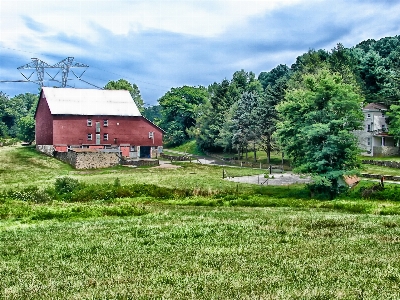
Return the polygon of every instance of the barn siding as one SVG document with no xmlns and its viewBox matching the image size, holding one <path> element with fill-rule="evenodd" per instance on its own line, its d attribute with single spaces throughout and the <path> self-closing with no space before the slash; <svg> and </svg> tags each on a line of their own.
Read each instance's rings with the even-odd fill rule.
<svg viewBox="0 0 400 300">
<path fill-rule="evenodd" d="M 146 146 L 162 146 L 162 131 L 157 127 L 142 117 L 105 116 L 83 116 L 61 115 L 55 115 L 53 123 L 54 126 L 53 135 L 54 144 L 81 145 L 81 144 L 92 145 L 96 145 L 96 122 L 100 122 L 101 144 L 114 144 L 118 145 L 123 144 Z M 87 134 L 92 133 L 92 141 L 87 141 Z M 154 132 L 154 140 L 149 138 L 149 132 Z M 108 133 L 108 142 L 103 139 L 104 133 Z M 92 126 L 87 126 L 87 120 L 90 118 L 92 122 Z M 103 125 L 104 120 L 108 120 L 108 127 Z"/>
<path fill-rule="evenodd" d="M 37 145 L 53 145 L 53 119 L 47 102 L 45 98 L 41 97 L 38 104 L 35 117 L 35 139 Z"/>
</svg>

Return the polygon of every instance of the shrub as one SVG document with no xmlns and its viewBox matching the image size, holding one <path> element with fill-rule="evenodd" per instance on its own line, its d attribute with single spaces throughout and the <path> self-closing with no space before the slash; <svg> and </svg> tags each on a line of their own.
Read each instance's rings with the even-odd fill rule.
<svg viewBox="0 0 400 300">
<path fill-rule="evenodd" d="M 55 184 L 54 183 L 55 192 L 58 194 L 63 194 L 70 193 L 77 189 L 82 187 L 78 180 L 70 177 L 60 177 L 62 178 L 57 178 Z"/>
<path fill-rule="evenodd" d="M 34 186 L 29 186 L 19 190 L 17 190 L 11 189 L 2 193 L 0 197 L 3 201 L 6 199 L 10 199 L 29 202 L 41 203 L 48 202 L 52 200 L 52 197 L 45 191 L 47 190 L 40 190 L 38 187 Z"/>
</svg>

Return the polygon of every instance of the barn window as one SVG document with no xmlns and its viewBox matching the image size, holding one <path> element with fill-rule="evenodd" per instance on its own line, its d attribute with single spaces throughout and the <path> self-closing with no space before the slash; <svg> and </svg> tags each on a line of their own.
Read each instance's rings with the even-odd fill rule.
<svg viewBox="0 0 400 300">
<path fill-rule="evenodd" d="M 106 127 L 108 126 L 108 120 L 104 120 L 103 122 L 103 126 Z"/>
<path fill-rule="evenodd" d="M 87 126 L 92 126 L 92 120 L 91 119 L 87 119 Z"/>
<path fill-rule="evenodd" d="M 108 134 L 104 134 L 103 137 L 103 139 L 104 141 L 108 141 Z"/>
<path fill-rule="evenodd" d="M 96 133 L 100 133 L 100 122 L 96 122 Z"/>
<path fill-rule="evenodd" d="M 87 135 L 87 140 L 90 141 L 92 140 L 92 134 L 90 133 L 88 134 Z"/>
</svg>

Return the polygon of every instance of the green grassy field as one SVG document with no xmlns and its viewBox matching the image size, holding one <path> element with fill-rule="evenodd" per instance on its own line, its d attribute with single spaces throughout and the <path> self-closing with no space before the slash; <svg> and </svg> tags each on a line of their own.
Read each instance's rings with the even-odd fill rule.
<svg viewBox="0 0 400 300">
<path fill-rule="evenodd" d="M 381 201 L 361 199 L 354 193 L 349 193 L 332 201 L 322 201 L 310 198 L 303 186 L 280 187 L 239 184 L 223 180 L 221 167 L 184 163 L 175 169 L 118 167 L 100 170 L 74 170 L 65 164 L 38 153 L 31 147 L 0 147 L 0 190 L 31 191 L 33 187 L 53 188 L 56 178 L 67 176 L 85 184 L 87 189 L 105 187 L 109 189 L 117 183 L 122 185 L 153 184 L 168 191 L 186 189 L 191 195 L 161 197 L 142 195 L 130 198 L 115 198 L 91 200 L 60 200 L 51 199 L 41 202 L 6 199 L 0 200 L 0 299 L 400 299 L 400 201 L 392 201 L 391 195 L 398 195 L 397 186 L 389 186 Z M 258 174 L 264 171 L 242 168 L 229 168 L 235 176 Z M 363 182 L 360 187 L 368 187 L 369 182 Z"/>
<path fill-rule="evenodd" d="M 133 217 L 111 217 L 65 222 L 54 221 L 2 224 L 0 234 L 0 293 L 2 299 L 400 299 L 400 261 L 398 257 L 400 249 L 400 217 L 393 216 L 358 215 L 316 211 L 308 211 L 278 208 L 225 208 L 162 206 L 149 206 L 145 215 Z"/>
</svg>

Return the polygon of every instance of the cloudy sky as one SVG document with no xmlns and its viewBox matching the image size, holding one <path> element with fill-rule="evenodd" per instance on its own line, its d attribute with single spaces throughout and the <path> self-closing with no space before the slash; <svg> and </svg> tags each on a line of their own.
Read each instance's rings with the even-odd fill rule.
<svg viewBox="0 0 400 300">
<path fill-rule="evenodd" d="M 73 0 L 0 0 L 0 80 L 20 80 L 24 79 L 17 68 L 31 62 L 31 58 L 38 58 L 52 65 L 68 57 L 74 57 L 74 62 L 89 65 L 82 79 L 96 86 L 103 87 L 108 81 L 123 78 L 138 85 L 146 104 L 156 104 L 158 99 L 171 88 L 185 85 L 204 86 L 227 79 L 231 79 L 233 72 L 240 70 L 253 71 L 257 76 L 262 71 L 268 71 L 279 64 L 291 65 L 299 55 L 311 49 L 331 49 L 338 43 L 351 47 L 366 39 L 377 39 L 400 34 L 400 2 L 396 0 L 268 0 L 261 1 L 228 0 Z M 38 87 L 35 83 L 0 83 L 0 90 L 11 96 L 27 92 L 37 93 Z M 93 88 L 70 73 L 68 85 L 80 88 Z M 75 67 L 74 72 L 79 76 L 84 69 Z M 46 85 L 55 86 L 46 74 Z M 24 70 L 27 77 L 33 71 Z M 36 72 L 30 79 L 35 79 Z"/>
</svg>

